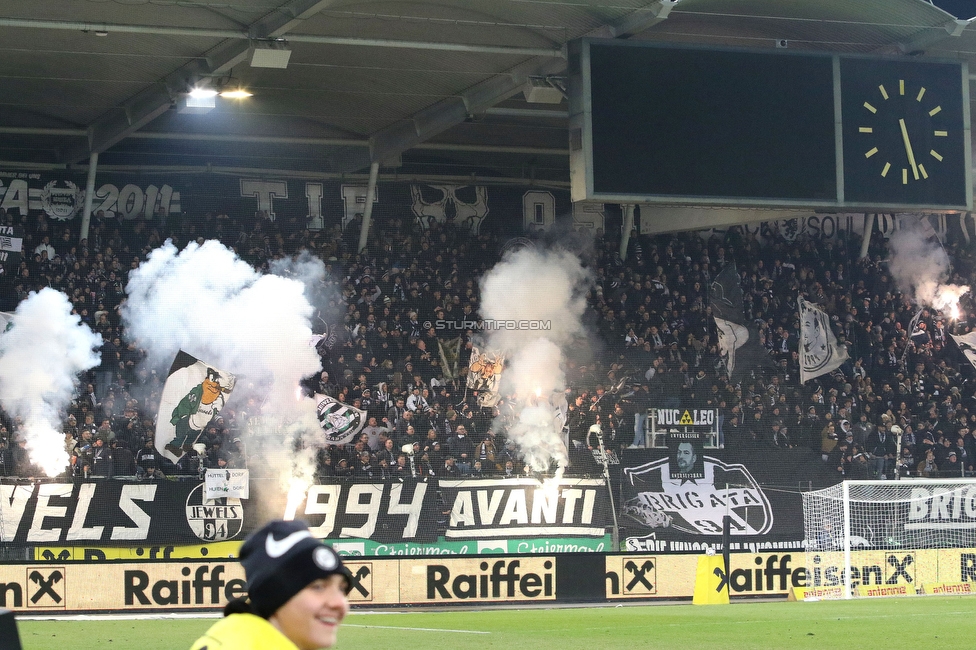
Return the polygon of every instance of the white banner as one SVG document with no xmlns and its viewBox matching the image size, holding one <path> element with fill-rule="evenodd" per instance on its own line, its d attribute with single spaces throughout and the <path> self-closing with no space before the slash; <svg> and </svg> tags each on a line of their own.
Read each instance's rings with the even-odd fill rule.
<svg viewBox="0 0 976 650">
<path fill-rule="evenodd" d="M 800 369 L 801 383 L 830 372 L 841 366 L 849 357 L 845 346 L 839 346 L 830 325 L 829 316 L 815 305 L 800 298 Z"/>
<path fill-rule="evenodd" d="M 956 343 L 959 348 L 964 354 L 969 362 L 976 368 L 976 332 L 971 332 L 963 335 L 951 335 L 952 338 Z"/>
<path fill-rule="evenodd" d="M 249 471 L 245 469 L 207 469 L 205 475 L 205 499 L 209 500 L 230 497 L 245 499 L 249 498 Z"/>
</svg>

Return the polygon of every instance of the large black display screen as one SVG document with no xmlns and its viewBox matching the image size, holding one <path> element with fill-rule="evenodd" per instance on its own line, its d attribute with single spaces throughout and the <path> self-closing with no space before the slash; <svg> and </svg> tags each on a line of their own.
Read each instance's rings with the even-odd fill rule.
<svg viewBox="0 0 976 650">
<path fill-rule="evenodd" d="M 701 206 L 872 211 L 972 209 L 968 68 L 963 62 L 769 50 L 716 49 L 666 44 L 583 39 L 570 50 L 570 151 L 573 201 L 586 200 Z"/>
<path fill-rule="evenodd" d="M 592 94 L 593 188 L 596 193 L 827 200 L 837 199 L 832 64 L 830 56 L 773 56 L 763 53 L 590 45 Z"/>
</svg>

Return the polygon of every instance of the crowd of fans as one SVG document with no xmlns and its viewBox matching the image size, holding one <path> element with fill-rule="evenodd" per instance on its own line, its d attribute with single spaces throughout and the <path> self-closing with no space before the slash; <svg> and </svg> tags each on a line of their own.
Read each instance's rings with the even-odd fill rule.
<svg viewBox="0 0 976 650">
<path fill-rule="evenodd" d="M 593 278 L 588 295 L 588 337 L 573 346 L 566 367 L 570 459 L 577 471 L 596 471 L 591 454 L 590 426 L 600 423 L 608 446 L 617 451 L 646 443 L 646 411 L 654 406 L 719 408 L 723 442 L 729 453 L 754 453 L 765 448 L 808 448 L 838 479 L 905 476 L 957 476 L 972 472 L 976 450 L 976 407 L 971 366 L 948 336 L 967 332 L 976 319 L 969 297 L 963 297 L 961 319 L 949 322 L 941 312 L 925 308 L 914 331 L 908 329 L 919 308 L 896 285 L 887 268 L 887 242 L 877 234 L 862 260 L 858 235 L 842 232 L 836 239 L 795 238 L 734 228 L 723 234 L 688 233 L 651 236 L 631 234 L 626 256 L 620 257 L 620 235 L 570 236 L 560 243 L 577 251 Z M 24 260 L 0 276 L 0 310 L 10 311 L 31 292 L 48 285 L 67 294 L 80 318 L 103 337 L 101 364 L 81 378 L 82 392 L 65 415 L 64 432 L 72 476 L 156 476 L 198 473 L 201 467 L 242 467 L 248 464 L 239 408 L 231 401 L 197 441 L 204 446 L 174 465 L 162 459 L 152 444 L 160 384 L 140 364 L 145 354 L 126 338 L 119 315 L 128 273 L 168 238 L 179 245 L 217 238 L 257 268 L 303 251 L 322 259 L 328 269 L 313 329 L 324 334 L 319 346 L 324 372 L 306 380 L 306 388 L 367 411 L 368 423 L 354 444 L 321 448 L 316 469 L 321 477 L 401 477 L 515 475 L 523 471 L 520 450 L 504 433 L 514 417 L 512 394 L 490 408 L 480 406 L 478 393 L 465 389 L 463 374 L 471 353 L 473 331 L 433 327 L 433 321 L 475 321 L 479 312 L 479 278 L 499 260 L 509 236 L 472 233 L 458 223 L 419 222 L 409 215 L 374 221 L 367 249 L 357 254 L 360 220 L 314 232 L 298 219 L 271 221 L 266 215 L 122 220 L 99 213 L 93 216 L 89 239 L 77 241 L 77 222 L 51 222 L 42 215 L 27 218 L 0 210 L 0 223 L 25 228 Z M 709 307 L 709 286 L 722 267 L 735 262 L 741 279 L 746 318 L 759 326 L 760 339 L 775 363 L 729 382 Z M 851 358 L 838 370 L 803 385 L 799 383 L 798 295 L 823 307 Z M 0 476 L 36 476 L 18 432 L 19 422 L 0 413 Z M 968 246 L 945 243 L 952 262 L 950 282 L 969 285 L 976 261 Z M 441 346 L 461 336 L 457 368 L 442 366 Z M 551 235 L 530 234 L 538 246 L 552 245 Z"/>
</svg>

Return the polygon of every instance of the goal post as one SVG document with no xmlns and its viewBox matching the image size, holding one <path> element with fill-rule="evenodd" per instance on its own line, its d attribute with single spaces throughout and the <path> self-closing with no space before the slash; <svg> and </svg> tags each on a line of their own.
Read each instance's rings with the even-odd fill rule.
<svg viewBox="0 0 976 650">
<path fill-rule="evenodd" d="M 912 593 L 921 584 L 976 582 L 976 566 L 971 577 L 964 568 L 976 552 L 976 479 L 907 479 L 891 481 L 844 481 L 831 487 L 802 494 L 808 584 L 820 598 L 851 598 L 857 595 L 859 587 L 876 587 L 870 595 L 883 594 L 886 590 Z"/>
</svg>

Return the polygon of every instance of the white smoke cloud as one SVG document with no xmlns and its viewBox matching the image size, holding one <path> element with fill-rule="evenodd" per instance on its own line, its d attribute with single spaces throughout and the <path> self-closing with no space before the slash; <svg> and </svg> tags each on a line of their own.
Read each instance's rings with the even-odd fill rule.
<svg viewBox="0 0 976 650">
<path fill-rule="evenodd" d="M 64 448 L 64 436 L 59 427 L 64 412 L 76 392 L 79 374 L 99 364 L 101 357 L 94 351 L 102 345 L 102 338 L 81 321 L 80 317 L 71 313 L 72 305 L 65 295 L 53 289 L 47 288 L 30 295 L 18 305 L 13 320 L 13 327 L 0 337 L 0 402 L 10 415 L 23 420 L 20 434 L 25 439 L 30 461 L 51 477 L 64 471 L 70 460 Z"/>
<path fill-rule="evenodd" d="M 968 286 L 945 283 L 949 275 L 950 261 L 944 249 L 938 240 L 931 226 L 924 217 L 914 221 L 902 220 L 900 229 L 894 232 L 889 240 L 890 257 L 889 268 L 900 289 L 915 300 L 918 304 L 952 312 L 957 309 L 960 297 L 970 290 Z"/>
<path fill-rule="evenodd" d="M 300 396 L 300 380 L 321 370 L 320 358 L 310 342 L 312 331 L 309 323 L 314 309 L 305 295 L 305 280 L 311 283 L 325 274 L 320 261 L 305 258 L 292 265 L 276 265 L 277 274 L 260 274 L 217 241 L 205 241 L 201 246 L 191 242 L 181 253 L 170 242 L 152 252 L 147 260 L 130 274 L 122 316 L 128 337 L 148 352 L 149 362 L 158 368 L 167 367 L 180 349 L 239 378 L 227 406 L 260 418 L 253 422 L 250 439 L 245 438 L 249 457 L 265 461 L 286 487 L 293 474 L 311 477 L 311 453 L 293 454 L 291 445 L 296 437 L 319 428 L 313 400 Z M 296 279 L 282 277 L 286 271 L 297 274 Z"/>
<path fill-rule="evenodd" d="M 567 451 L 562 441 L 556 411 L 549 401 L 552 395 L 565 389 L 564 361 L 566 349 L 585 334 L 581 319 L 586 306 L 585 291 L 592 278 L 576 256 L 564 250 L 547 251 L 526 247 L 507 256 L 483 277 L 481 283 L 481 314 L 484 319 L 517 323 L 519 327 L 484 330 L 486 348 L 506 356 L 506 368 L 502 376 L 502 392 L 516 391 L 519 399 L 519 420 L 507 433 L 520 448 L 528 466 L 537 471 L 544 471 L 552 458 L 561 469 L 568 461 Z"/>
</svg>

